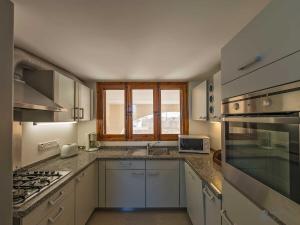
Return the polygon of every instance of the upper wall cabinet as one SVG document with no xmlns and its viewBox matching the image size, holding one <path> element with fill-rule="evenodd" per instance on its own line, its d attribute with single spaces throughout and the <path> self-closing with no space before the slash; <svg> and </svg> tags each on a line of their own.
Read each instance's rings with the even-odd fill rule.
<svg viewBox="0 0 300 225">
<path fill-rule="evenodd" d="M 80 83 L 76 82 L 72 79 L 61 74 L 55 71 L 51 70 L 28 71 L 26 70 L 23 75 L 23 77 L 27 84 L 55 102 L 57 104 L 63 107 L 66 111 L 59 112 L 55 112 L 47 111 L 46 114 L 33 114 L 37 117 L 43 117 L 41 118 L 35 118 L 39 121 L 31 121 L 34 122 L 60 122 L 83 121 L 90 120 L 91 116 L 92 98 L 91 89 L 87 87 Z"/>
<path fill-rule="evenodd" d="M 192 94 L 192 119 L 195 120 L 207 120 L 207 81 L 204 81 L 194 88 L 193 87 Z"/>
<path fill-rule="evenodd" d="M 80 83 L 76 83 L 76 107 L 77 111 L 76 114 L 79 122 L 80 121 L 87 121 L 91 119 L 92 105 L 92 94 L 91 89 L 87 87 Z"/>
<path fill-rule="evenodd" d="M 51 99 L 57 104 L 61 106 L 67 110 L 66 112 L 48 112 L 49 117 L 47 122 L 69 122 L 75 120 L 74 116 L 75 100 L 75 81 L 67 77 L 62 75 L 55 71 L 49 70 L 42 70 L 38 71 L 25 71 L 23 75 L 24 80 L 32 87 L 50 99 Z"/>
<path fill-rule="evenodd" d="M 222 57 L 221 61 L 222 67 L 222 85 L 225 85 L 225 98 L 241 94 L 242 91 L 247 92 L 253 91 L 284 83 L 299 79 L 295 72 L 290 69 L 286 69 L 287 72 L 281 70 L 282 66 L 275 67 L 282 61 L 287 61 L 283 64 L 290 64 L 287 68 L 291 68 L 291 64 L 299 59 L 299 53 L 295 53 L 300 50 L 300 29 L 300 16 L 299 11 L 300 5 L 300 1 L 290 0 L 283 1 L 281 0 L 273 0 L 267 7 L 234 38 L 222 49 L 221 53 Z M 260 69 L 270 67 L 263 74 L 259 74 Z M 243 79 L 242 82 L 243 87 L 238 80 Z M 262 82 L 256 82 L 259 78 Z M 283 71 L 284 75 L 278 73 Z M 227 84 L 232 84 L 227 86 Z"/>
</svg>

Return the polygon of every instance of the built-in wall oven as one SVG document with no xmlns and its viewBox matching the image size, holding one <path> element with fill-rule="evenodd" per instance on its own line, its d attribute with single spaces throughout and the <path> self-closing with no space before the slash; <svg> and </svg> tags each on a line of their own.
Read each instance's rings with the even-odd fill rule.
<svg viewBox="0 0 300 225">
<path fill-rule="evenodd" d="M 276 216 L 285 223 L 290 219 L 289 217 L 293 215 L 300 220 L 300 130 L 300 82 L 293 83 L 245 95 L 224 100 L 222 105 L 223 115 L 222 131 L 223 139 L 223 172 L 226 179 L 255 203 L 269 213 Z"/>
</svg>

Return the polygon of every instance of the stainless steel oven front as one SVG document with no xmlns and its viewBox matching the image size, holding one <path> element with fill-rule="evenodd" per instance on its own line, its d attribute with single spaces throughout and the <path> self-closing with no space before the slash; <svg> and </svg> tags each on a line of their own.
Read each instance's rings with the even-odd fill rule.
<svg viewBox="0 0 300 225">
<path fill-rule="evenodd" d="M 293 215 L 298 219 L 300 210 L 300 119 L 299 115 L 300 109 L 300 82 L 288 85 L 274 88 L 226 100 L 223 103 L 223 114 L 224 116 L 222 126 L 223 144 L 223 172 L 226 179 L 256 204 L 285 223 L 290 220 L 289 216 Z"/>
</svg>

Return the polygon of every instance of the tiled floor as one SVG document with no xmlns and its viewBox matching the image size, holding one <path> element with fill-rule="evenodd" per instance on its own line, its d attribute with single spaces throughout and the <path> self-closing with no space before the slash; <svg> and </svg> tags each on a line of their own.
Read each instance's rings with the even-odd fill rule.
<svg viewBox="0 0 300 225">
<path fill-rule="evenodd" d="M 97 210 L 92 216 L 87 224 L 88 225 L 192 225 L 186 211 L 184 210 L 163 210 L 157 209 L 155 210 L 145 210 L 129 212 L 125 212 L 110 210 Z"/>
</svg>

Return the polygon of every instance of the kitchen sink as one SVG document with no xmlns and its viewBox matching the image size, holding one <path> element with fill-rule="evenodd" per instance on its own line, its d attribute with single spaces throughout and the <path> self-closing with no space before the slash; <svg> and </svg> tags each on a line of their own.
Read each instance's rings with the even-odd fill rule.
<svg viewBox="0 0 300 225">
<path fill-rule="evenodd" d="M 146 155 L 153 156 L 166 155 L 170 155 L 170 152 L 168 148 L 151 148 L 153 149 L 149 149 L 148 155 L 147 153 L 147 149 L 136 149 L 128 150 L 128 152 L 127 154 L 131 156 L 148 156 Z"/>
<path fill-rule="evenodd" d="M 168 148 L 153 148 L 149 150 L 148 155 L 170 155 L 170 152 Z"/>
</svg>

